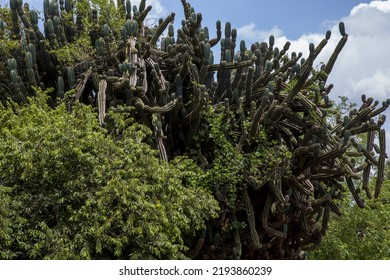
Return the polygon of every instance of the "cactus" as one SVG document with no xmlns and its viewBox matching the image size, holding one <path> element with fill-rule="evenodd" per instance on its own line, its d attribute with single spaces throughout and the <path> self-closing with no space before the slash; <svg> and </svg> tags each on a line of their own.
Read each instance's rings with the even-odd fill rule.
<svg viewBox="0 0 390 280">
<path fill-rule="evenodd" d="M 31 53 L 32 52 L 26 52 L 25 59 L 26 66 L 28 69 L 32 69 L 33 65 L 33 57 Z"/>
<path fill-rule="evenodd" d="M 10 78 L 11 82 L 15 84 L 18 83 L 18 79 L 17 78 L 18 76 L 16 70 L 11 70 L 10 73 Z"/>
<path fill-rule="evenodd" d="M 204 44 L 203 55 L 203 64 L 208 65 L 210 64 L 211 54 L 211 47 L 209 43 L 205 43 L 207 44 Z"/>
<path fill-rule="evenodd" d="M 255 249 L 258 249 L 262 247 L 262 244 L 260 243 L 258 234 L 256 230 L 255 219 L 255 215 L 253 207 L 249 196 L 247 192 L 245 190 L 244 195 L 244 197 L 246 210 L 250 232 L 252 242 Z"/>
<path fill-rule="evenodd" d="M 52 19 L 48 19 L 46 22 L 46 27 L 49 34 L 50 36 L 50 34 L 54 34 L 54 26 L 53 21 Z"/>
<path fill-rule="evenodd" d="M 130 19 L 131 15 L 131 11 L 132 7 L 130 0 L 126 0 L 126 11 L 128 19 Z"/>
<path fill-rule="evenodd" d="M 386 157 L 386 141 L 385 130 L 380 128 L 379 133 L 380 155 L 379 157 L 378 164 L 378 171 L 377 178 L 375 186 L 375 190 L 374 197 L 378 198 L 384 178 L 385 163 Z"/>
<path fill-rule="evenodd" d="M 73 7 L 73 1 L 71 0 L 65 0 L 65 10 L 68 14 L 69 13 L 72 11 Z"/>
<path fill-rule="evenodd" d="M 67 79 L 68 85 L 70 89 L 74 87 L 76 82 L 75 77 L 74 68 L 72 67 L 68 67 L 67 70 Z"/>
<path fill-rule="evenodd" d="M 65 95 L 65 87 L 64 80 L 62 76 L 58 76 L 57 81 L 57 97 L 61 99 L 63 99 Z"/>
<path fill-rule="evenodd" d="M 38 25 L 38 15 L 36 11 L 35 10 L 31 10 L 30 13 L 30 21 L 33 26 L 36 25 Z"/>
<path fill-rule="evenodd" d="M 211 38 L 207 27 L 203 26 L 202 14 L 196 12 L 190 4 L 182 0 L 185 18 L 175 37 L 174 14 L 160 20 L 156 26 L 149 25 L 146 18 L 152 7 L 142 0 L 139 6 L 132 6 L 131 1 L 119 1 L 117 7 L 123 26 L 117 29 L 102 20 L 98 7 L 90 8 L 85 0 L 78 3 L 86 6 L 86 13 L 76 9 L 71 0 L 52 1 L 44 0 L 45 37 L 39 29 L 37 12 L 23 8 L 21 1 L 11 0 L 12 27 L 0 22 L 1 36 L 9 32 L 20 46 L 12 52 L 13 57 L 5 57 L 6 67 L 0 70 L 0 75 L 6 79 L 0 82 L 1 101 L 7 96 L 20 103 L 27 102 L 27 96 L 34 94 L 33 86 L 39 85 L 42 89 L 55 88 L 52 98 L 64 99 L 65 90 L 74 89 L 75 93 L 67 103 L 68 111 L 78 101 L 97 106 L 99 123 L 104 127 L 106 111 L 129 113 L 134 120 L 147 126 L 154 132 L 154 143 L 162 160 L 169 161 L 179 155 L 189 155 L 207 173 L 214 166 L 219 142 L 211 136 L 212 120 L 220 115 L 226 130 L 220 134 L 225 146 L 229 146 L 229 161 L 245 158 L 237 180 L 230 188 L 225 183 L 214 193 L 227 217 L 220 217 L 222 223 L 210 222 L 207 226 L 210 233 L 196 240 L 194 251 L 199 259 L 207 252 L 213 252 L 213 258 L 220 258 L 221 245 L 228 247 L 234 258 L 249 257 L 258 258 L 295 258 L 312 243 L 315 236 L 325 234 L 331 212 L 342 215 L 336 203 L 339 196 L 349 190 L 359 206 L 364 206 L 362 195 L 354 185 L 354 180 L 362 177 L 366 198 L 371 196 L 368 186 L 372 168 L 379 168 L 373 196 L 378 196 L 382 185 L 386 146 L 382 128 L 386 119 L 381 115 L 390 106 L 390 100 L 379 103 L 368 97 L 362 95 L 362 105 L 331 127 L 325 120 L 332 116 L 330 94 L 333 85 L 326 85 L 327 78 L 348 39 L 344 24 L 340 23 L 340 40 L 327 62 L 318 73 L 313 67 L 313 62 L 326 46 L 331 35 L 329 31 L 318 45 L 310 44 L 308 58 L 297 52 L 289 53 L 290 43 L 286 42 L 282 48 L 275 47 L 275 36 L 270 36 L 266 42 L 256 42 L 250 45 L 243 41 L 236 47 L 237 31 L 226 21 L 224 31 L 220 21 L 216 21 L 216 38 Z M 84 54 L 85 58 L 68 64 L 59 62 L 56 51 L 78 39 L 82 35 L 97 51 Z M 282 150 L 288 157 L 277 155 L 279 162 L 262 162 L 262 168 L 252 168 L 252 155 L 267 154 L 274 155 L 274 150 Z M 233 220 L 247 226 L 226 231 L 220 224 L 229 224 Z M 363 148 L 354 138 L 367 134 L 367 145 Z M 83 25 L 86 20 L 91 20 L 92 31 L 87 34 Z M 360 166 L 349 159 L 353 156 L 363 157 Z M 321 230 L 311 223 L 314 219 L 323 224 Z M 216 54 L 212 48 L 221 43 L 221 53 Z M 97 93 L 97 105 L 90 101 L 93 92 Z M 378 131 L 379 147 L 374 141 Z M 347 183 L 348 190 L 341 183 L 344 179 Z M 222 59 L 214 63 L 214 56 Z M 268 141 L 261 140 L 264 133 Z"/>
<path fill-rule="evenodd" d="M 108 36 L 112 33 L 111 32 L 110 28 L 108 24 L 104 24 L 102 29 L 103 37 L 110 37 Z"/>
<path fill-rule="evenodd" d="M 10 0 L 10 9 L 12 10 L 16 10 L 18 6 L 18 1 L 16 0 Z"/>
<path fill-rule="evenodd" d="M 175 78 L 176 94 L 177 97 L 182 96 L 183 96 L 183 82 L 182 78 L 178 73 Z"/>
<path fill-rule="evenodd" d="M 17 62 L 15 58 L 10 58 L 12 59 L 8 59 L 8 67 L 9 71 L 10 71 L 14 70 L 17 71 Z"/>
<path fill-rule="evenodd" d="M 343 22 L 340 22 L 339 25 L 339 29 L 340 33 L 342 36 L 346 36 L 345 27 L 345 26 Z"/>
<path fill-rule="evenodd" d="M 125 29 L 126 27 L 126 32 L 127 36 L 129 36 L 136 37 L 138 32 L 138 23 L 137 21 L 128 19 L 126 22 Z"/>
<path fill-rule="evenodd" d="M 155 45 L 158 39 L 169 24 L 171 22 L 174 20 L 175 14 L 173 13 L 171 13 L 158 27 L 150 41 L 150 45 Z"/>
<path fill-rule="evenodd" d="M 345 31 L 344 29 L 340 29 L 340 32 L 344 31 L 343 32 L 342 34 L 344 34 L 342 38 L 340 40 L 334 51 L 326 64 L 324 70 L 324 71 L 328 76 L 331 71 L 336 61 L 339 54 L 343 48 L 347 41 L 348 37 L 345 33 Z M 340 27 L 345 25 L 341 23 L 340 22 Z"/>
<path fill-rule="evenodd" d="M 98 115 L 100 125 L 102 125 L 105 123 L 106 107 L 106 92 L 107 84 L 106 80 L 102 79 L 99 84 L 98 98 L 98 109 L 99 117 Z"/>
<path fill-rule="evenodd" d="M 32 86 L 36 86 L 37 84 L 37 82 L 35 78 L 35 74 L 33 68 L 34 63 L 35 65 L 34 59 L 32 53 L 27 51 L 25 56 L 26 72 L 27 79 L 30 85 Z"/>
<path fill-rule="evenodd" d="M 105 54 L 106 44 L 104 38 L 100 37 L 97 41 L 96 39 L 95 46 L 97 55 L 103 57 Z"/>
</svg>

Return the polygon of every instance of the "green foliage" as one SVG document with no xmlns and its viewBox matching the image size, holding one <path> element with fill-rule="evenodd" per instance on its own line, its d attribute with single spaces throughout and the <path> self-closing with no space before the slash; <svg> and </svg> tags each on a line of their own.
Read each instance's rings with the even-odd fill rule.
<svg viewBox="0 0 390 280">
<path fill-rule="evenodd" d="M 234 142 L 229 140 L 232 136 L 232 127 L 230 123 L 225 120 L 230 117 L 228 113 L 224 112 L 220 113 L 213 112 L 215 113 L 210 113 L 208 119 L 210 127 L 209 136 L 215 144 L 214 155 L 214 160 L 211 168 L 207 170 L 207 180 L 211 186 L 218 186 L 227 193 L 229 202 L 231 207 L 234 207 L 237 198 L 236 193 L 239 186 L 243 179 L 244 162 L 244 158 L 241 152 L 237 151 Z"/>
<path fill-rule="evenodd" d="M 118 33 L 120 34 L 121 29 L 124 25 L 126 21 L 124 17 L 122 16 L 124 12 L 123 10 L 117 9 L 113 1 L 99 0 L 92 0 L 90 1 L 91 5 L 91 8 L 96 9 L 99 15 L 98 21 L 98 25 L 102 28 L 104 24 L 108 24 L 113 31 Z"/>
<path fill-rule="evenodd" d="M 308 253 L 310 259 L 325 260 L 390 260 L 390 181 L 386 180 L 384 183 L 381 196 L 367 202 L 367 207 L 362 209 L 351 203 L 351 198 L 348 197 L 344 199 L 344 204 L 342 208 L 343 214 L 340 218 L 332 219 L 330 223 L 328 232 L 321 244 L 319 249 Z"/>
<path fill-rule="evenodd" d="M 17 257 L 18 255 L 13 246 L 15 235 L 21 234 L 23 233 L 18 231 L 26 224 L 26 219 L 22 218 L 21 215 L 14 209 L 19 209 L 23 207 L 20 201 L 14 201 L 12 193 L 12 188 L 3 186 L 0 185 L 0 240 L 1 244 L 0 251 L 0 259 L 12 259 Z"/>
<path fill-rule="evenodd" d="M 74 65 L 79 62 L 83 61 L 84 62 L 92 60 L 91 54 L 92 56 L 95 51 L 91 44 L 90 39 L 86 33 L 82 33 L 77 37 L 75 38 L 74 42 L 68 44 L 61 47 L 54 48 L 49 51 L 49 53 L 54 54 L 59 62 L 65 66 L 70 66 Z"/>
<path fill-rule="evenodd" d="M 117 115 L 111 119 L 116 131 L 99 127 L 96 116 L 91 107 L 77 104 L 70 115 L 63 104 L 52 110 L 47 104 L 47 94 L 39 93 L 30 100 L 30 105 L 9 104 L 1 108 L 0 121 L 0 180 L 1 184 L 0 191 L 0 258 L 7 259 L 17 258 L 28 259 L 95 259 L 99 258 L 166 259 L 185 259 L 188 246 L 196 231 L 204 228 L 206 220 L 216 216 L 217 204 L 207 189 L 200 187 L 197 179 L 202 171 L 189 159 L 179 158 L 169 164 L 160 162 L 156 153 L 145 141 L 151 134 L 147 128 L 138 124 L 130 124 L 131 120 L 123 121 L 123 115 Z"/>
<path fill-rule="evenodd" d="M 220 203 L 221 207 L 220 216 L 223 213 L 236 213 L 232 221 L 227 222 L 227 229 L 217 233 L 212 239 L 215 245 L 225 242 L 230 242 L 231 233 L 236 229 L 240 229 L 245 239 L 250 236 L 247 218 L 243 219 L 243 215 L 247 215 L 243 206 L 244 200 L 243 194 L 248 188 L 250 181 L 259 181 L 263 180 L 263 187 L 268 180 L 273 181 L 279 174 L 277 172 L 278 168 L 283 168 L 283 175 L 288 175 L 289 170 L 286 164 L 291 158 L 292 154 L 282 145 L 277 141 L 270 139 L 263 127 L 261 127 L 255 138 L 254 148 L 248 152 L 242 149 L 240 142 L 242 135 L 238 132 L 241 128 L 235 121 L 237 117 L 234 112 L 226 109 L 218 110 L 211 105 L 208 112 L 203 116 L 203 120 L 207 125 L 202 127 L 199 131 L 205 130 L 204 135 L 198 135 L 197 139 L 199 146 L 206 150 L 211 150 L 213 153 L 213 161 L 209 163 L 203 175 L 198 179 L 204 186 L 212 186 L 215 194 Z M 249 129 L 249 121 L 245 121 L 242 128 Z M 208 145 L 212 145 L 212 147 L 204 147 L 204 142 Z"/>
<path fill-rule="evenodd" d="M 9 9 L 0 7 L 0 56 L 2 57 L 6 57 L 10 55 L 11 51 L 19 47 L 19 43 L 17 39 L 13 36 L 10 30 L 10 28 L 12 25 L 11 12 Z M 0 67 L 0 71 L 1 73 L 1 69 Z"/>
<path fill-rule="evenodd" d="M 70 66 L 80 62 L 91 61 L 95 52 L 94 47 L 91 41 L 91 34 L 99 34 L 104 26 L 109 26 L 112 31 L 120 34 L 121 27 L 124 25 L 125 21 L 121 15 L 122 11 L 116 8 L 112 1 L 91 0 L 93 1 L 77 1 L 74 11 L 81 20 L 83 28 L 76 35 L 72 41 L 65 44 L 52 46 L 49 52 L 57 58 L 58 62 L 66 66 Z M 61 16 L 64 23 L 70 28 L 75 29 L 77 28 L 76 24 L 73 20 L 73 13 L 62 13 Z M 110 50 L 114 53 L 118 51 L 118 43 L 114 40 L 109 40 Z M 96 21 L 91 20 L 91 11 L 93 10 L 99 15 Z M 50 18 L 48 21 L 51 22 Z"/>
</svg>

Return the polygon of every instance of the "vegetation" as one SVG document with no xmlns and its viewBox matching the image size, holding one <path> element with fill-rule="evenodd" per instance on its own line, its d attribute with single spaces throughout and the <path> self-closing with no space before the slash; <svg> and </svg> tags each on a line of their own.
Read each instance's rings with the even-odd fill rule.
<svg viewBox="0 0 390 280">
<path fill-rule="evenodd" d="M 162 258 L 184 258 L 187 251 L 185 236 L 190 237 L 205 227 L 205 221 L 216 216 L 218 206 L 209 191 L 198 184 L 199 169 L 190 159 L 178 158 L 168 164 L 162 163 L 157 157 L 157 153 L 145 142 L 151 133 L 147 128 L 116 115 L 111 119 L 114 130 L 101 128 L 91 107 L 79 104 L 75 105 L 72 114 L 68 113 L 64 103 L 52 110 L 47 104 L 46 94 L 38 93 L 28 106 L 11 104 L 7 108 L 1 107 L 0 128 L 1 141 L 0 146 L 0 213 L 1 217 L 0 236 L 0 258 L 47 259 L 67 259 L 126 258 L 139 259 Z"/>
<path fill-rule="evenodd" d="M 152 7 L 143 0 L 137 8 L 130 1 L 70 0 L 44 0 L 43 31 L 38 28 L 39 14 L 18 0 L 10 0 L 10 9 L 1 9 L 0 32 L 4 41 L 0 63 L 0 96 L 2 103 L 2 149 L 0 177 L 2 197 L 1 215 L 4 226 L 0 236 L 4 241 L 0 251 L 4 258 L 166 258 L 235 259 L 304 259 L 307 250 L 320 244 L 327 230 L 331 213 L 342 215 L 338 202 L 344 194 L 350 193 L 358 207 L 365 207 L 364 197 L 378 197 L 382 187 L 386 154 L 383 113 L 390 104 L 390 99 L 381 103 L 362 95 L 362 105 L 344 115 L 335 110 L 329 94 L 333 86 L 327 84 L 327 78 L 348 39 L 344 24 L 339 24 L 340 40 L 328 61 L 318 70 L 312 64 L 331 38 L 330 30 L 318 46 L 309 45 L 310 55 L 304 59 L 301 53 L 288 52 L 290 43 L 276 48 L 273 35 L 267 42 L 255 42 L 248 49 L 244 40 L 237 44 L 237 32 L 228 21 L 223 30 L 218 20 L 216 38 L 210 36 L 208 28 L 202 25 L 202 16 L 186 1 L 182 0 L 185 18 L 175 33 L 174 14 L 160 20 L 156 26 L 147 26 L 144 21 Z M 220 59 L 216 63 L 212 48 L 220 42 L 221 47 Z M 368 185 L 373 169 L 376 173 L 375 186 Z"/>
<path fill-rule="evenodd" d="M 383 192 L 380 197 L 368 202 L 366 209 L 361 209 L 351 203 L 351 199 L 346 199 L 342 208 L 343 214 L 339 219 L 332 219 L 329 226 L 329 230 L 318 250 L 309 253 L 310 259 L 314 259 L 327 260 L 331 259 L 342 260 L 386 260 L 390 259 L 390 229 L 389 225 L 390 217 L 390 182 L 388 177 L 383 184 Z"/>
</svg>

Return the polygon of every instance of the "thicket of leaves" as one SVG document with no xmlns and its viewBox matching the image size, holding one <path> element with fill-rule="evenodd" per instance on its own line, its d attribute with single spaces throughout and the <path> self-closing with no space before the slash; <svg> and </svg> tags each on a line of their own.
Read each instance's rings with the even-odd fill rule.
<svg viewBox="0 0 390 280">
<path fill-rule="evenodd" d="M 343 211 L 344 215 L 338 219 L 333 219 L 329 226 L 329 231 L 320 246 L 320 249 L 309 253 L 310 259 L 341 260 L 379 260 L 383 259 L 388 260 L 390 257 L 390 230 L 389 226 L 390 216 L 390 205 L 389 201 L 385 202 L 381 199 L 375 199 L 367 204 L 369 208 L 364 209 L 360 209 L 356 206 L 344 206 Z"/>
<path fill-rule="evenodd" d="M 323 241 L 318 249 L 309 253 L 310 259 L 325 260 L 390 260 L 390 165 L 388 162 L 387 167 L 387 176 L 383 185 L 381 196 L 372 200 L 367 201 L 367 208 L 361 209 L 351 202 L 351 197 L 345 197 L 342 208 L 343 212 L 342 216 L 336 219 L 331 219 L 328 232 Z"/>
<path fill-rule="evenodd" d="M 47 104 L 47 95 L 39 92 L 36 97 L 31 99 L 29 105 L 20 106 L 13 103 L 0 109 L 0 259 L 69 259 L 128 258 L 139 259 L 170 258 L 179 259 L 186 258 L 188 243 L 197 230 L 204 228 L 206 219 L 216 216 L 217 204 L 207 189 L 199 185 L 198 178 L 201 171 L 190 159 L 178 158 L 168 164 L 158 159 L 158 152 L 147 143 L 151 133 L 146 127 L 126 120 L 123 115 L 112 115 L 106 129 L 101 128 L 91 107 L 77 104 L 70 115 L 63 103 L 53 110 Z"/>
</svg>

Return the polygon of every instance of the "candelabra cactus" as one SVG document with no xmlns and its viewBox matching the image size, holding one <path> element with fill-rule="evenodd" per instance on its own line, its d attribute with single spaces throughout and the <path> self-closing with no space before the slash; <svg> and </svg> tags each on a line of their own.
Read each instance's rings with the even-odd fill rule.
<svg viewBox="0 0 390 280">
<path fill-rule="evenodd" d="M 132 7 L 129 0 L 111 6 L 118 14 L 119 27 L 101 21 L 102 11 L 90 6 L 88 1 L 44 0 L 44 34 L 39 30 L 37 11 L 30 10 L 27 17 L 21 0 L 10 0 L 12 20 L 9 25 L 0 19 L 0 34 L 13 34 L 19 47 L 0 59 L 7 65 L 1 70 L 0 92 L 2 101 L 9 97 L 18 102 L 27 102 L 27 96 L 34 94 L 34 87 L 55 88 L 52 100 L 66 102 L 70 112 L 77 101 L 98 106 L 99 123 L 103 126 L 107 124 L 108 111 L 129 113 L 131 117 L 149 127 L 154 133 L 154 140 L 162 160 L 169 161 L 180 155 L 191 156 L 206 173 L 214 174 L 220 160 L 216 151 L 223 150 L 225 169 L 232 168 L 236 173 L 220 183 L 218 176 L 210 176 L 210 184 L 220 186 L 213 190 L 221 208 L 221 217 L 216 221 L 211 221 L 208 227 L 194 243 L 194 256 L 198 258 L 301 258 L 305 249 L 319 241 L 326 232 L 331 212 L 342 215 L 335 201 L 346 190 L 340 182 L 344 181 L 359 206 L 364 207 L 364 201 L 354 184 L 363 176 L 363 188 L 368 199 L 373 195 L 368 186 L 371 168 L 377 167 L 378 171 L 374 194 L 375 198 L 379 195 L 383 178 L 385 159 L 384 117 L 377 117 L 389 107 L 390 99 L 380 106 L 370 98 L 363 97 L 361 107 L 332 127 L 326 123 L 331 104 L 328 95 L 333 85 L 326 85 L 327 78 L 348 39 L 344 24 L 339 23 L 341 38 L 329 60 L 318 73 L 314 74 L 313 63 L 332 35 L 328 32 L 318 46 L 310 44 L 308 58 L 303 58 L 301 53 L 287 53 L 290 46 L 289 41 L 280 49 L 275 46 L 275 38 L 270 36 L 268 42 L 255 42 L 248 50 L 243 40 L 236 51 L 237 30 L 226 21 L 223 39 L 220 20 L 216 24 L 216 37 L 211 39 L 208 28 L 202 25 L 202 16 L 186 1 L 182 0 L 185 18 L 175 35 L 173 12 L 153 27 L 146 25 L 146 17 L 152 8 L 143 0 L 139 6 Z M 61 60 L 58 51 L 66 51 L 77 43 L 87 49 L 81 49 L 82 55 L 67 62 Z M 221 46 L 220 62 L 216 62 L 212 48 L 220 42 Z M 357 135 L 367 136 L 367 147 L 362 147 L 356 140 Z M 349 155 L 363 157 L 364 165 L 356 166 Z M 374 143 L 375 134 L 379 134 L 379 146 Z M 236 223 L 246 223 L 248 227 L 238 228 Z M 266 155 L 279 155 L 268 162 Z M 223 124 L 214 124 L 220 116 Z M 219 134 L 215 131 L 224 127 L 225 131 Z"/>
</svg>

